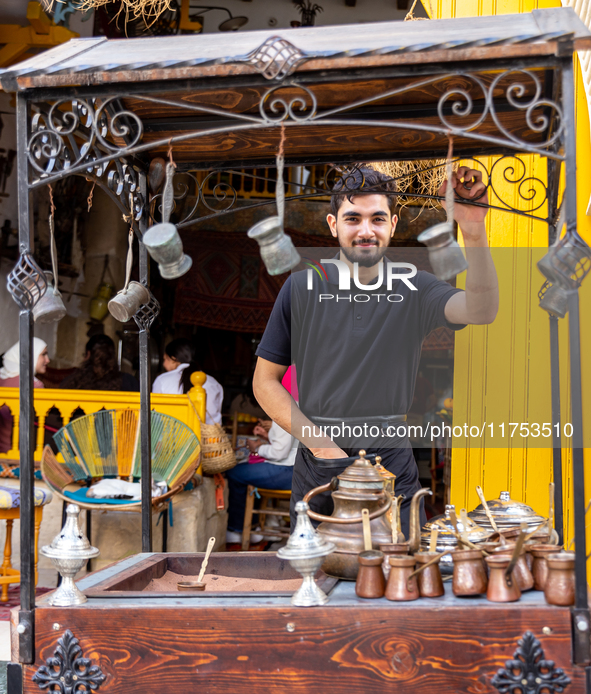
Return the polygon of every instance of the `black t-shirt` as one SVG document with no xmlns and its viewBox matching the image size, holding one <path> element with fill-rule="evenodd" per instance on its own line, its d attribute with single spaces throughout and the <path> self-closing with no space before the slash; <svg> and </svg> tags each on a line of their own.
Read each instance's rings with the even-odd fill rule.
<svg viewBox="0 0 591 694">
<path fill-rule="evenodd" d="M 407 414 L 412 402 L 422 343 L 431 330 L 444 326 L 457 331 L 465 326 L 449 324 L 444 315 L 445 306 L 450 297 L 460 290 L 424 271 L 420 271 L 409 280 L 416 290 L 412 290 L 402 279 L 393 279 L 388 290 L 385 276 L 380 289 L 360 290 L 352 282 L 349 290 L 339 288 L 337 267 L 325 263 L 326 278 L 310 270 L 293 273 L 281 288 L 256 355 L 274 363 L 296 366 L 300 408 L 308 417 L 360 417 L 378 415 Z"/>
</svg>

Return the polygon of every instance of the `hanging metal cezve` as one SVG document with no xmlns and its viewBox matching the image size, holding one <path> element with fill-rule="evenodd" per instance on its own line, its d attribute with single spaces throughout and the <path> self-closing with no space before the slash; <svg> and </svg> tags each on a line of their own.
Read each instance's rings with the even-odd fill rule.
<svg viewBox="0 0 591 694">
<path fill-rule="evenodd" d="M 117 294 L 108 304 L 108 309 L 112 316 L 117 320 L 124 323 L 131 319 L 142 306 L 150 301 L 150 291 L 142 284 L 135 281 L 130 281 L 131 272 L 133 261 L 133 231 L 130 227 L 129 234 L 129 244 L 126 265 L 126 278 L 124 287 Z"/>
<path fill-rule="evenodd" d="M 50 243 L 50 251 L 52 266 L 52 272 L 45 272 L 47 283 L 47 289 L 44 295 L 38 302 L 33 309 L 33 316 L 36 323 L 49 323 L 58 322 L 65 316 L 67 312 L 62 299 L 62 296 L 58 288 L 58 274 L 57 251 L 55 240 L 54 219 L 55 207 L 53 203 L 53 197 L 50 185 L 50 201 L 51 207 L 49 217 Z"/>
<path fill-rule="evenodd" d="M 285 129 L 282 125 L 281 132 L 279 150 L 276 160 L 277 168 L 276 202 L 278 215 L 263 220 L 252 226 L 248 232 L 248 236 L 257 241 L 260 247 L 261 257 L 269 274 L 278 275 L 289 271 L 297 266 L 301 259 L 299 254 L 293 245 L 291 238 L 285 234 L 283 224 L 284 218 L 285 191 L 283 178 L 284 160 Z"/>
<path fill-rule="evenodd" d="M 192 258 L 184 253 L 182 241 L 175 225 L 169 222 L 170 216 L 174 202 L 173 183 L 175 167 L 170 154 L 170 160 L 166 165 L 166 173 L 164 189 L 162 196 L 162 223 L 153 226 L 145 232 L 142 240 L 150 255 L 159 264 L 159 272 L 164 279 L 176 279 L 188 272 L 192 265 Z"/>
<path fill-rule="evenodd" d="M 468 268 L 468 263 L 459 245 L 453 235 L 454 208 L 453 167 L 452 163 L 453 149 L 453 140 L 449 136 L 449 146 L 447 158 L 447 184 L 445 194 L 447 217 L 447 221 L 436 225 L 422 232 L 417 238 L 418 242 L 425 243 L 428 247 L 430 263 L 437 278 L 441 280 L 449 280 Z"/>
</svg>

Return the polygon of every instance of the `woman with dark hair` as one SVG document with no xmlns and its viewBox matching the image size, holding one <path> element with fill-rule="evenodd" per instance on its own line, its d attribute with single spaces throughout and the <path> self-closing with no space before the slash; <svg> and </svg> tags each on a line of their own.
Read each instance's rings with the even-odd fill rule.
<svg viewBox="0 0 591 694">
<path fill-rule="evenodd" d="M 86 345 L 86 355 L 82 366 L 61 382 L 60 388 L 71 389 L 122 391 L 139 391 L 139 383 L 132 375 L 119 371 L 114 341 L 108 335 L 100 334 L 90 338 Z"/>
<path fill-rule="evenodd" d="M 201 370 L 198 364 L 194 361 L 195 357 L 194 349 L 190 341 L 184 338 L 177 338 L 169 343 L 166 347 L 163 362 L 164 373 L 160 375 L 155 379 L 152 390 L 153 393 L 174 394 L 181 394 L 186 393 L 193 387 L 189 377 L 196 371 Z M 221 410 L 223 398 L 223 387 L 212 376 L 207 375 L 204 387 L 207 396 L 206 403 L 206 424 L 221 424 Z"/>
</svg>

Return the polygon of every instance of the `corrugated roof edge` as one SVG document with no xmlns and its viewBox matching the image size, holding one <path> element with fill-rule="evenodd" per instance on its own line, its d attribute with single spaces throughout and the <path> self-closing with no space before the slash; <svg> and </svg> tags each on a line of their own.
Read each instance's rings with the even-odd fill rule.
<svg viewBox="0 0 591 694">
<path fill-rule="evenodd" d="M 438 50 L 452 50 L 499 45 L 515 45 L 531 43 L 541 43 L 571 38 L 577 42 L 577 47 L 591 48 L 591 33 L 572 8 L 534 10 L 531 14 L 539 31 L 507 35 L 505 25 L 509 17 L 520 17 L 515 15 L 469 19 L 476 22 L 485 20 L 491 25 L 491 38 L 441 40 L 441 34 L 436 30 L 446 24 L 449 31 L 449 23 L 463 20 L 431 20 L 428 24 L 429 33 L 439 34 L 438 40 L 413 42 L 399 41 L 397 45 L 385 46 L 370 46 L 366 48 L 317 50 L 305 53 L 305 60 L 297 69 L 306 70 L 305 61 L 326 58 L 359 57 L 427 52 Z M 0 73 L 0 82 L 6 91 L 19 91 L 18 78 L 51 75 L 78 74 L 159 70 L 245 63 L 251 53 L 180 60 L 165 59 L 158 61 L 111 62 L 99 66 L 77 61 L 79 57 L 91 51 L 107 40 L 101 36 L 85 39 L 73 39 L 67 43 L 49 50 Z M 327 33 L 335 27 L 317 27 L 319 42 L 323 33 Z M 495 19 L 499 19 L 498 34 L 495 36 Z M 292 39 L 294 30 L 286 30 Z M 73 59 L 78 63 L 74 68 L 70 63 Z M 428 28 L 423 25 L 421 35 Z M 62 67 L 69 60 L 70 67 Z"/>
</svg>

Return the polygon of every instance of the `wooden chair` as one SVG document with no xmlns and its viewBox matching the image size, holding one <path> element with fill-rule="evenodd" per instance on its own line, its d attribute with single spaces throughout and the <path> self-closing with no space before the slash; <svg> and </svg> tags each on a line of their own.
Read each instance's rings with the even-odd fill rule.
<svg viewBox="0 0 591 694">
<path fill-rule="evenodd" d="M 242 539 L 242 550 L 248 550 L 250 543 L 250 538 L 252 531 L 252 518 L 255 514 L 260 516 L 260 530 L 256 532 L 264 536 L 288 538 L 290 534 L 289 527 L 286 530 L 276 526 L 268 527 L 265 521 L 267 516 L 273 516 L 286 518 L 289 522 L 290 516 L 289 510 L 278 510 L 273 505 L 274 500 L 290 500 L 291 496 L 291 490 L 278 490 L 264 489 L 249 485 L 247 488 L 247 497 L 245 511 Z M 261 499 L 261 508 L 257 510 L 254 509 L 255 496 L 257 492 Z"/>
<path fill-rule="evenodd" d="M 11 559 L 12 549 L 12 532 L 14 519 L 20 519 L 20 492 L 19 488 L 0 487 L 0 520 L 6 520 L 6 533 L 3 562 L 0 568 L 0 583 L 2 587 L 0 602 L 8 602 L 8 584 L 20 583 L 20 571 L 12 567 Z M 38 541 L 43 512 L 43 506 L 50 502 L 52 498 L 52 493 L 35 487 L 34 492 L 34 563 L 35 585 L 38 579 Z"/>
</svg>

